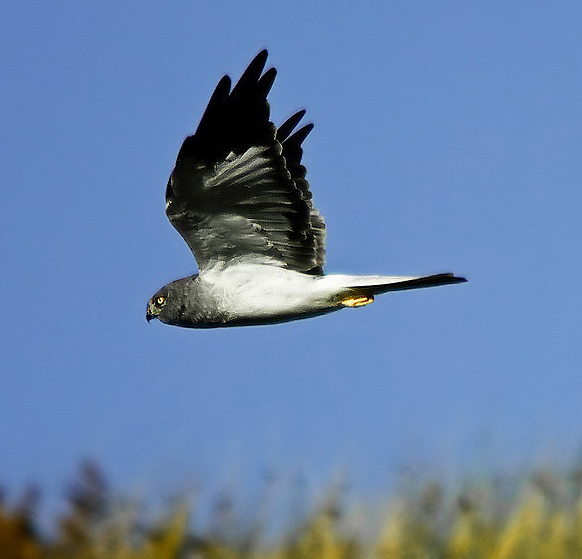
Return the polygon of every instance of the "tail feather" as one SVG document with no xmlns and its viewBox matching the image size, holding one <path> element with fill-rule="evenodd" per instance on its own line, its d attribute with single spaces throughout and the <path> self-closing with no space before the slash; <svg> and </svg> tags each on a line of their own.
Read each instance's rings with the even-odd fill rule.
<svg viewBox="0 0 582 559">
<path fill-rule="evenodd" d="M 379 294 L 390 291 L 397 291 L 461 283 L 468 281 L 462 277 L 458 277 L 451 273 L 442 273 L 428 276 L 373 276 L 353 277 L 354 282 L 347 286 L 351 290 L 356 290 L 364 294 L 370 295 Z"/>
</svg>

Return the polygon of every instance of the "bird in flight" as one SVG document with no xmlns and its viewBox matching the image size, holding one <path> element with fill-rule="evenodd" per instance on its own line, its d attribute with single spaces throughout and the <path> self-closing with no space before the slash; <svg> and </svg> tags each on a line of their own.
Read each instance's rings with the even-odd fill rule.
<svg viewBox="0 0 582 559">
<path fill-rule="evenodd" d="M 187 137 L 180 149 L 166 189 L 166 215 L 190 248 L 198 264 L 199 274 L 174 281 L 159 290 L 148 302 L 146 318 L 181 327 L 200 328 L 269 324 L 311 317 L 343 309 L 368 305 L 380 293 L 466 282 L 464 278 L 447 273 L 426 276 L 324 275 L 325 249 L 325 222 L 313 204 L 305 167 L 301 163 L 303 142 L 314 126 L 309 123 L 296 130 L 306 111 L 299 111 L 277 128 L 271 121 L 267 96 L 277 75 L 274 67 L 264 71 L 268 53 L 265 49 L 256 56 L 233 88 L 229 76 L 224 76 L 218 83 L 194 135 Z"/>
</svg>

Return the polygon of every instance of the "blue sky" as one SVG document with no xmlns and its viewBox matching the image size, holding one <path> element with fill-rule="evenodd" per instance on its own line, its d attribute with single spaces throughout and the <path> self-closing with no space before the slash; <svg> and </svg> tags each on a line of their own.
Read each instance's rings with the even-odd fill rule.
<svg viewBox="0 0 582 559">
<path fill-rule="evenodd" d="M 61 507 L 64 486 L 84 457 L 95 457 L 120 491 L 166 492 L 195 483 L 209 493 L 230 483 L 251 487 L 267 468 L 287 476 L 301 473 L 316 490 L 342 470 L 361 493 L 383 491 L 402 464 L 428 464 L 442 472 L 496 470 L 544 459 L 572 461 L 580 447 L 582 428 L 581 324 L 582 230 L 582 8 L 578 2 L 306 2 L 122 1 L 45 3 L 25 1 L 4 5 L 0 19 L 2 217 L 0 224 L 2 319 L 0 326 L 0 481 L 14 494 L 33 481 L 45 489 L 45 508 Z M 255 54 L 266 46 L 279 73 L 270 97 L 273 120 L 279 123 L 302 107 L 316 127 L 306 142 L 304 158 L 316 203 L 328 222 L 328 272 L 408 275 L 452 271 L 468 277 L 469 284 L 380 296 L 372 306 L 285 325 L 208 331 L 184 330 L 144 321 L 146 300 L 163 284 L 196 271 L 192 254 L 164 217 L 164 186 L 183 138 L 194 130 L 216 82 L 226 72 L 236 79 Z"/>
</svg>

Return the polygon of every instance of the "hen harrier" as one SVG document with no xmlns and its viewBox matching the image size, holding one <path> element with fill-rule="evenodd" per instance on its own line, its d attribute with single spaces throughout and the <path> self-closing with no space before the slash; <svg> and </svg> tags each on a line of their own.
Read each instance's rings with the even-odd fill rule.
<svg viewBox="0 0 582 559">
<path fill-rule="evenodd" d="M 302 143 L 313 128 L 312 123 L 295 130 L 306 111 L 298 111 L 278 128 L 270 121 L 267 97 L 276 76 L 276 69 L 272 68 L 263 73 L 268 51 L 263 50 L 256 56 L 233 89 L 228 75 L 221 79 L 212 95 L 195 134 L 186 138 L 180 150 L 166 189 L 166 215 L 189 246 L 198 264 L 199 274 L 174 281 L 159 290 L 148 303 L 146 319 L 157 318 L 166 324 L 196 328 L 269 324 L 311 317 L 350 307 L 360 307 L 373 302 L 374 295 L 386 292 L 459 283 L 467 280 L 449 273 L 426 276 L 378 276 L 324 275 L 325 245 L 325 226 L 323 218 L 314 207 L 305 169 L 301 163 Z"/>
</svg>

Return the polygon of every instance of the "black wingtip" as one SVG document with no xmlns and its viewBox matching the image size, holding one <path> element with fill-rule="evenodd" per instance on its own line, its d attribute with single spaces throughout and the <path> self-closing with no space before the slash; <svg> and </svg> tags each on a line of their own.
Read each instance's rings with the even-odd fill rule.
<svg viewBox="0 0 582 559">
<path fill-rule="evenodd" d="M 266 97 L 270 91 L 274 82 L 277 72 L 275 68 L 271 68 L 265 72 L 258 81 L 257 86 L 260 93 L 263 97 Z"/>
<path fill-rule="evenodd" d="M 215 89 L 215 94 L 218 96 L 224 97 L 228 95 L 230 91 L 231 83 L 231 79 L 229 75 L 224 75 L 219 81 Z"/>
<path fill-rule="evenodd" d="M 239 79 L 239 83 L 244 83 L 248 80 L 249 81 L 254 82 L 258 81 L 264 69 L 267 60 L 268 54 L 267 50 L 265 49 L 260 51 L 250 63 Z"/>
<path fill-rule="evenodd" d="M 264 65 L 268 57 L 268 49 L 264 48 L 257 54 L 253 60 L 253 62 L 258 59 L 263 61 L 263 65 Z"/>
<path fill-rule="evenodd" d="M 304 116 L 307 110 L 303 109 L 294 114 L 281 125 L 277 130 L 277 140 L 281 143 L 286 140 Z"/>
<path fill-rule="evenodd" d="M 309 123 L 301 128 L 290 137 L 288 141 L 291 143 L 295 143 L 296 145 L 300 146 L 308 135 L 314 128 L 314 123 Z"/>
</svg>

